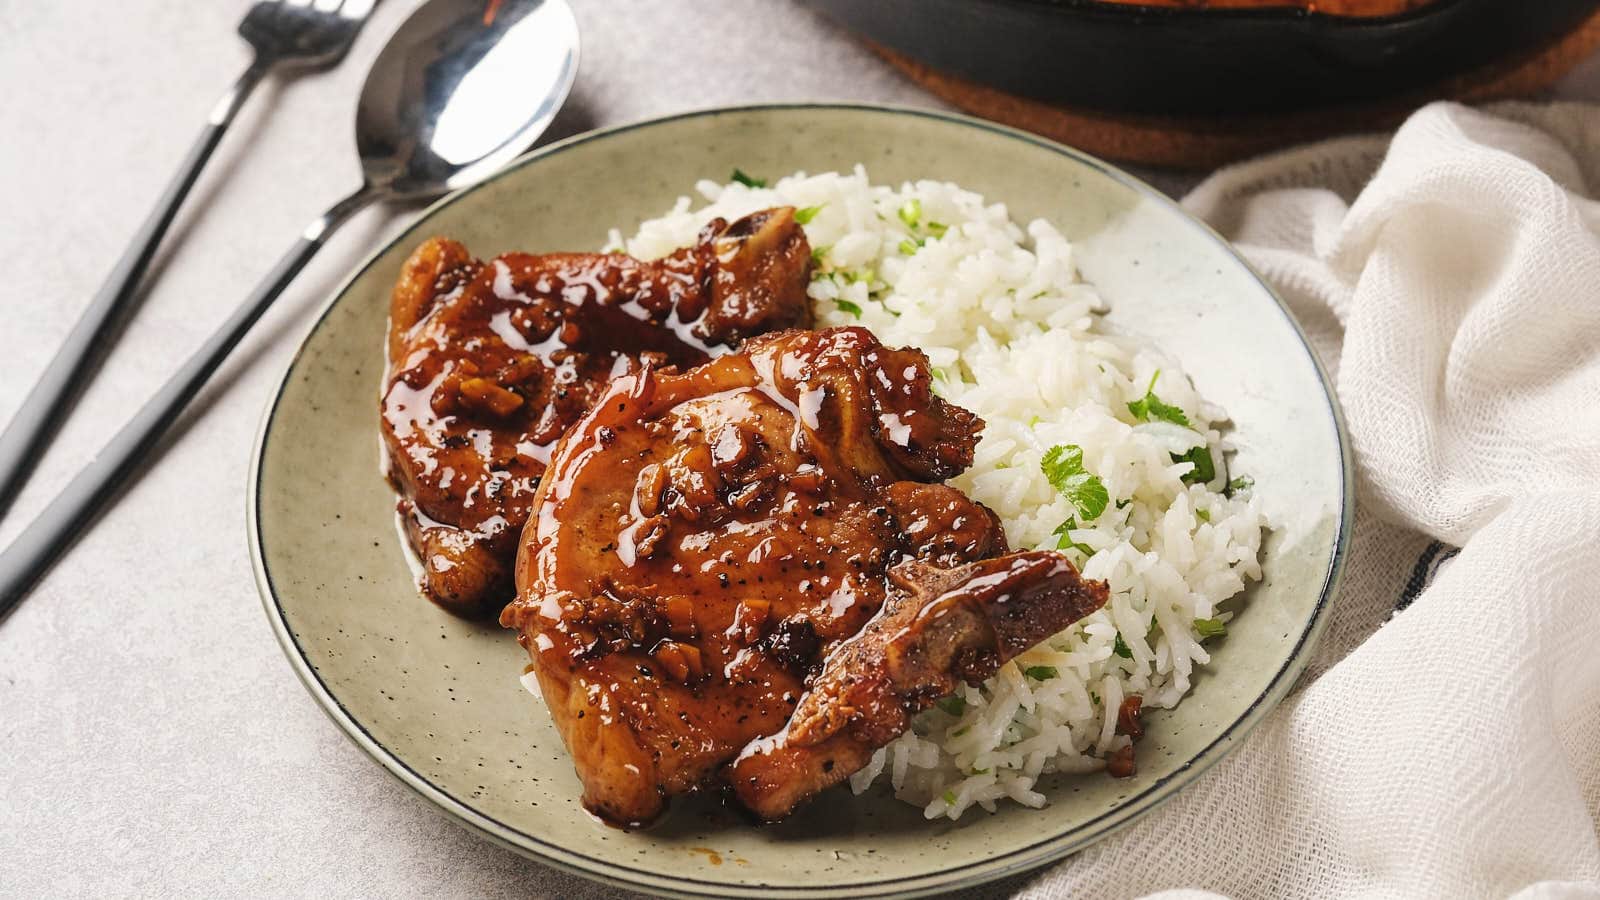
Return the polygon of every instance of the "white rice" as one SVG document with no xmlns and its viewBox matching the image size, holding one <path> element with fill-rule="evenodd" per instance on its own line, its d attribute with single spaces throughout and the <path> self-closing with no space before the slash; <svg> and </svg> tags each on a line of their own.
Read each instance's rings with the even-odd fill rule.
<svg viewBox="0 0 1600 900">
<path fill-rule="evenodd" d="M 923 807 L 927 818 L 957 817 L 974 805 L 992 812 L 1003 799 L 1038 808 L 1047 800 L 1034 786 L 1043 773 L 1094 773 L 1129 739 L 1114 732 L 1122 698 L 1140 693 L 1145 708 L 1172 708 L 1189 692 L 1196 667 L 1210 662 L 1195 620 L 1212 629 L 1232 617 L 1221 605 L 1261 575 L 1257 559 L 1264 522 L 1247 488 L 1226 493 L 1225 444 L 1215 426 L 1226 414 L 1200 397 L 1178 367 L 1158 350 L 1100 329 L 1101 298 L 1076 275 L 1072 247 L 1047 221 L 1035 220 L 1024 230 L 1011 221 L 1005 207 L 952 184 L 924 181 L 893 188 L 872 185 L 860 166 L 853 173 L 795 174 L 764 188 L 704 181 L 695 187 L 707 203 L 696 208 L 687 196 L 625 241 L 614 229 L 608 245 L 650 260 L 692 243 L 701 226 L 716 215 L 731 220 L 772 205 L 817 208 L 805 231 L 820 255 L 820 274 L 809 288 L 820 325 L 866 324 L 886 344 L 919 346 L 931 358 L 940 395 L 979 414 L 987 422 L 972 468 L 951 482 L 999 514 L 1013 548 L 1058 548 L 1057 526 L 1082 514 L 1046 477 L 1040 462 L 1053 445 L 1076 445 L 1112 500 L 1098 517 L 1067 532 L 1069 540 L 1093 551 L 1067 550 L 1087 578 L 1108 580 L 1112 595 L 1106 607 L 1008 664 L 992 679 L 917 717 L 913 729 L 882 750 L 850 782 L 858 794 L 886 773 L 898 798 Z M 1153 381 L 1159 400 L 1180 408 L 1191 425 L 1136 421 L 1128 404 L 1143 397 Z M 1196 467 L 1172 457 L 1206 445 L 1219 473 L 1209 484 L 1186 484 L 1182 477 Z"/>
</svg>

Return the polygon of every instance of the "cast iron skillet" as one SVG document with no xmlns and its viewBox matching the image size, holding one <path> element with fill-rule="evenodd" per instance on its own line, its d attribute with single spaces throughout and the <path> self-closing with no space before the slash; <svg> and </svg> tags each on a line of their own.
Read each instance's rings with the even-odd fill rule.
<svg viewBox="0 0 1600 900">
<path fill-rule="evenodd" d="M 1033 99 L 1118 112 L 1204 114 L 1301 110 L 1391 96 L 1532 49 L 1579 23 L 1600 5 L 1600 0 L 1439 0 L 1407 13 L 1385 18 L 1348 18 L 1294 9 L 1213 9 L 1132 6 L 1081 0 L 808 0 L 812 5 L 868 39 L 948 73 Z"/>
</svg>

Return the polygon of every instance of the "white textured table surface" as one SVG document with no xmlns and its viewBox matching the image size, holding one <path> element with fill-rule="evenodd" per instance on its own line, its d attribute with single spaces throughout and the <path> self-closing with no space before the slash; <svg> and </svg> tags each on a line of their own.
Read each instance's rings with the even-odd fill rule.
<svg viewBox="0 0 1600 900">
<path fill-rule="evenodd" d="M 458 829 L 371 762 L 326 719 L 293 676 L 264 620 L 250 573 L 244 523 L 245 478 L 259 415 L 313 309 L 351 266 L 405 219 L 394 210 L 369 210 L 335 237 L 236 353 L 141 478 L 0 630 L 0 895 L 593 896 L 614 894 L 504 852 Z M 96 288 L 199 129 L 215 98 L 246 63 L 246 47 L 232 35 L 245 0 L 199 3 L 0 0 L 0 254 L 8 271 L 0 284 L 0 422 L 8 418 Z M 230 132 L 180 217 L 153 271 L 159 280 L 0 530 L 2 544 L 21 528 L 247 291 L 313 216 L 358 183 L 350 120 L 366 65 L 416 0 L 385 0 L 347 61 L 333 73 L 264 85 Z M 761 100 L 840 98 L 939 105 L 814 15 L 789 0 L 574 0 L 584 33 L 583 72 L 554 136 L 689 108 Z M 1600 66 L 1591 60 L 1566 91 L 1596 97 Z"/>
</svg>

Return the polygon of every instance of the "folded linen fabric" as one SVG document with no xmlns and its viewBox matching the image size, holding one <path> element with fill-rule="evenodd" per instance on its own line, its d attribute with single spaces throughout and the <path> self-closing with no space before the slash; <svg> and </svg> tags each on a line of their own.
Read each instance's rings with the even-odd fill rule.
<svg viewBox="0 0 1600 900">
<path fill-rule="evenodd" d="M 1359 503 L 1347 574 L 1327 633 L 1300 687 L 1236 751 L 1168 804 L 1125 830 L 1045 872 L 1023 889 L 1024 896 L 1439 897 L 1600 895 L 1600 257 L 1600 106 L 1501 104 L 1481 110 L 1436 103 L 1417 112 L 1393 135 L 1328 141 L 1222 170 L 1194 189 L 1184 205 L 1228 236 L 1283 295 L 1333 375 L 1354 448 Z"/>
</svg>

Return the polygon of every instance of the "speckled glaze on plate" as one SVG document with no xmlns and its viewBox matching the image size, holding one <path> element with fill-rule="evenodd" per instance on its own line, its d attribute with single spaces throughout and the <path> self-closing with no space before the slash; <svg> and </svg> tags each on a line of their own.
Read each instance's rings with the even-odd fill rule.
<svg viewBox="0 0 1600 900">
<path fill-rule="evenodd" d="M 252 557 L 266 612 L 295 670 L 335 722 L 389 771 L 468 827 L 519 853 L 610 883 L 680 896 L 874 896 L 928 893 L 1000 878 L 1070 854 L 1161 804 L 1224 754 L 1289 691 L 1321 630 L 1341 565 L 1351 513 L 1349 459 L 1332 393 L 1302 335 L 1274 295 L 1219 237 L 1146 185 L 1078 151 L 976 120 L 912 110 L 837 104 L 715 109 L 594 133 L 552 145 L 472 190 L 445 199 L 363 265 L 332 297 L 295 358 L 265 416 L 251 473 L 249 519 Z M 680 799 L 660 825 L 631 834 L 601 825 L 580 809 L 577 777 L 546 711 L 517 682 L 528 660 L 508 632 L 455 619 L 419 598 L 393 520 L 394 497 L 378 470 L 378 397 L 389 290 L 408 251 L 430 234 L 454 236 L 482 258 L 510 250 L 550 251 L 598 248 L 613 225 L 626 231 L 668 207 L 701 177 L 724 181 L 735 166 L 759 175 L 849 169 L 859 162 L 877 183 L 926 178 L 954 181 L 1008 205 L 1015 219 L 1050 218 L 1075 245 L 1081 269 L 1110 302 L 1112 327 L 1146 336 L 1182 362 L 1204 396 L 1228 409 L 1234 422 L 1232 471 L 1251 474 L 1273 530 L 1263 549 L 1265 580 L 1249 590 L 1195 689 L 1176 711 L 1149 714 L 1134 778 L 1056 776 L 1040 782 L 1051 803 L 1040 812 L 1013 806 L 936 823 L 877 789 L 860 798 L 838 788 L 779 826 L 756 827 L 707 798 Z"/>
</svg>

